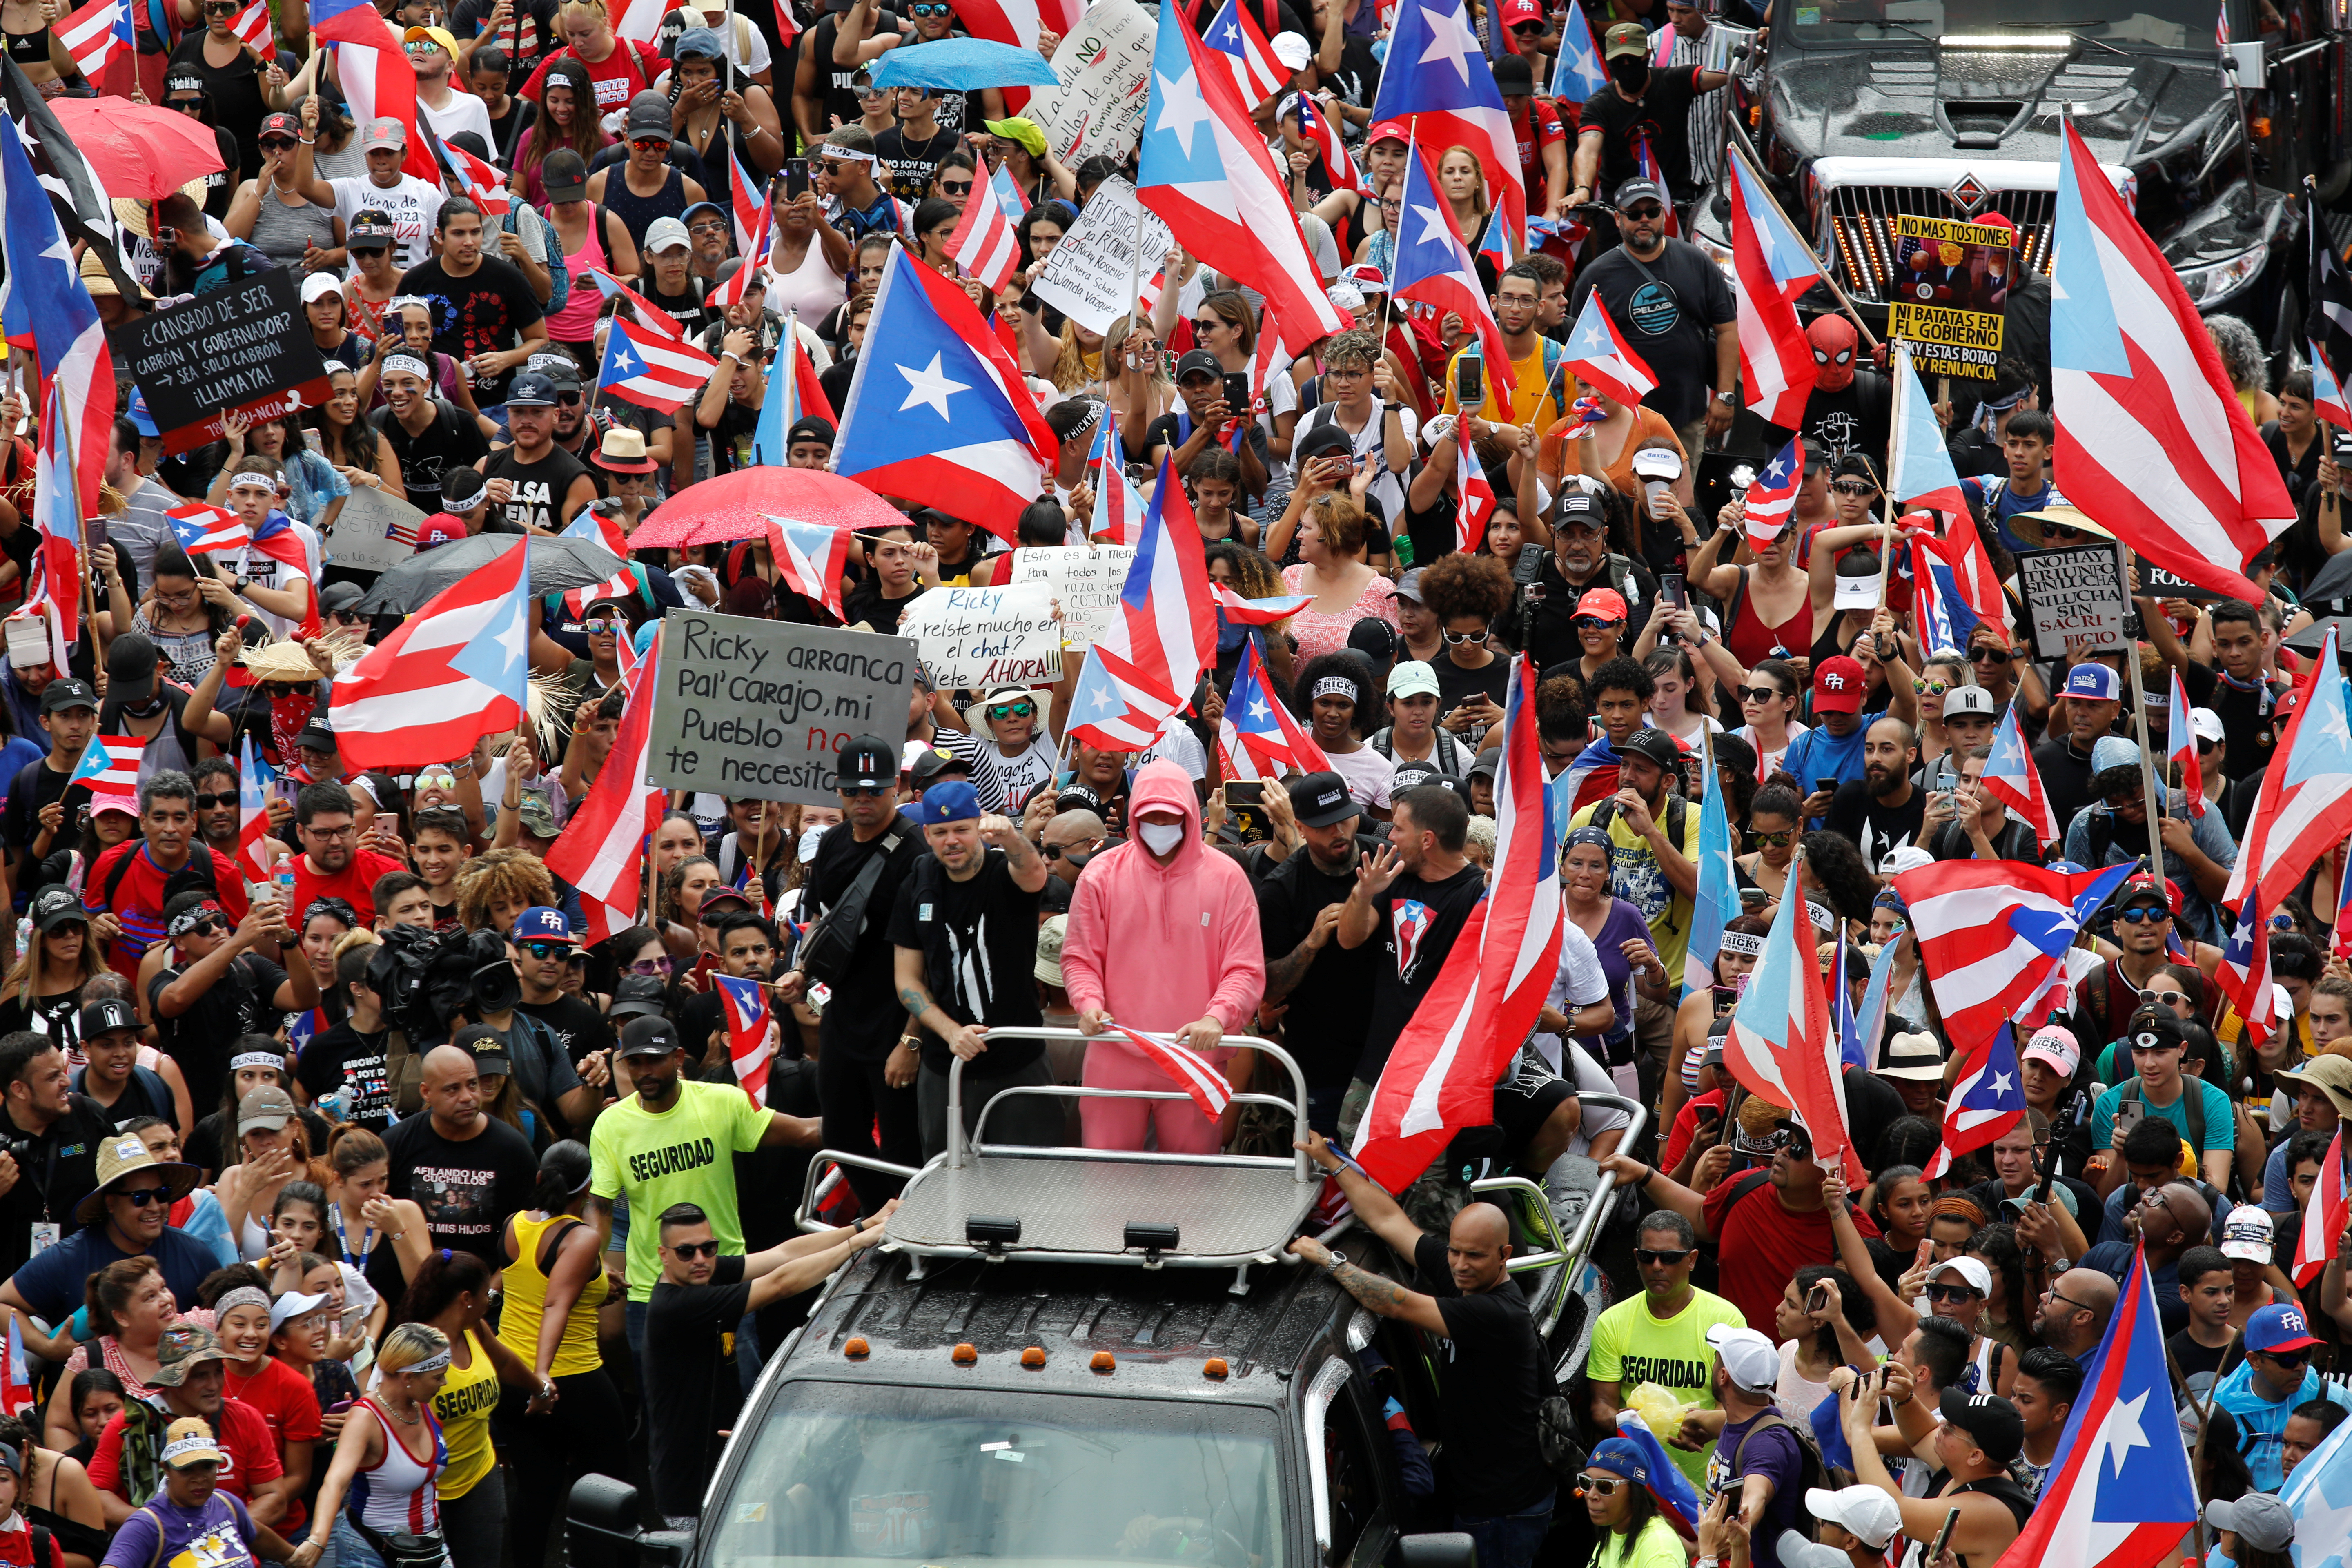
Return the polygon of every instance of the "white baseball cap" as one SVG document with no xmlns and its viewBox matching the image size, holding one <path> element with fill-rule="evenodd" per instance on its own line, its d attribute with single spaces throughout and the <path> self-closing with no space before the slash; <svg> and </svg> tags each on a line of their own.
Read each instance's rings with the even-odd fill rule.
<svg viewBox="0 0 2352 1568">
<path fill-rule="evenodd" d="M 2263 1264 L 2269 1264 L 2273 1258 L 2273 1226 L 2272 1215 L 2258 1205 L 2242 1205 L 2233 1207 L 2222 1227 L 2220 1249 L 2225 1258 Z"/>
<path fill-rule="evenodd" d="M 2226 738 L 2222 722 L 2216 712 L 2207 708 L 2194 706 L 2189 712 L 2190 728 L 2197 738 L 2207 742 L 2221 742 Z"/>
<path fill-rule="evenodd" d="M 1992 1289 L 1992 1281 L 1988 1264 L 1977 1258 L 1961 1255 L 1931 1267 L 1927 1278 L 1930 1283 L 1937 1281 L 1937 1277 L 1948 1272 L 1958 1272 L 1962 1281 L 1980 1296 L 1989 1299 Z"/>
<path fill-rule="evenodd" d="M 1717 1353 L 1728 1376 L 1738 1388 L 1750 1393 L 1769 1393 L 1776 1388 L 1780 1371 L 1779 1354 L 1772 1342 L 1758 1331 L 1748 1328 L 1718 1324 L 1707 1330 L 1706 1342 Z"/>
<path fill-rule="evenodd" d="M 1894 1497 L 1877 1487 L 1858 1484 L 1839 1489 L 1808 1489 L 1805 1497 L 1806 1508 L 1816 1519 L 1837 1524 L 1859 1538 L 1873 1550 L 1883 1549 L 1902 1528 L 1901 1508 Z"/>
</svg>

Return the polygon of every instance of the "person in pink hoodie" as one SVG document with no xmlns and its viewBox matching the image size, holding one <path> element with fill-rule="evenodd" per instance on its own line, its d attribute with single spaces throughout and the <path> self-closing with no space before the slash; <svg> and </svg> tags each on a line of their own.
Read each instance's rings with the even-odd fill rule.
<svg viewBox="0 0 2352 1568">
<path fill-rule="evenodd" d="M 1128 799 L 1132 838 L 1091 858 L 1075 887 L 1063 953 L 1065 984 L 1083 1034 L 1100 1037 L 1112 1019 L 1130 1028 L 1173 1036 L 1246 1087 L 1250 1052 L 1219 1046 L 1224 1034 L 1245 1032 L 1264 990 L 1265 973 L 1256 901 L 1244 869 L 1202 844 L 1201 814 L 1192 781 L 1179 764 L 1159 760 L 1138 771 Z M 1152 1129 L 1162 1152 L 1216 1152 L 1221 1129 L 1189 1099 L 1153 1101 L 1087 1098 L 1081 1102 L 1084 1142 L 1088 1147 L 1140 1150 Z M 1114 1037 L 1088 1042 L 1082 1081 L 1094 1088 L 1167 1089 L 1181 1087 L 1133 1047 Z"/>
</svg>

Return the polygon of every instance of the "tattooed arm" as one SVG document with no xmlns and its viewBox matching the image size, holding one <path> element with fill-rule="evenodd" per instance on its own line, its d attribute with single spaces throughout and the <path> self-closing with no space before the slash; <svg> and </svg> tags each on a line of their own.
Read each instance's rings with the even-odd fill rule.
<svg viewBox="0 0 2352 1568">
<path fill-rule="evenodd" d="M 1447 1331 L 1436 1300 L 1340 1259 L 1320 1242 L 1310 1237 L 1298 1237 L 1290 1242 L 1288 1249 L 1307 1263 L 1321 1268 L 1366 1309 L 1381 1316 L 1401 1319 L 1442 1336 Z"/>
<path fill-rule="evenodd" d="M 1356 1217 L 1393 1249 L 1401 1258 L 1411 1264 L 1423 1232 L 1404 1213 L 1394 1198 L 1377 1184 L 1367 1179 L 1358 1168 L 1341 1160 L 1320 1132 L 1310 1131 L 1305 1142 L 1295 1146 L 1305 1150 L 1318 1168 L 1336 1180 L 1351 1205 Z"/>
</svg>

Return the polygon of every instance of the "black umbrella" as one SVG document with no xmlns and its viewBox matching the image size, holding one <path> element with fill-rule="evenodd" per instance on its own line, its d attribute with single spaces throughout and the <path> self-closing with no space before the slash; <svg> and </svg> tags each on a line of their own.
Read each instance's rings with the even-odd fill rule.
<svg viewBox="0 0 2352 1568">
<path fill-rule="evenodd" d="M 530 535 L 486 533 L 436 546 L 383 572 L 356 607 L 363 614 L 414 612 L 461 578 L 529 541 L 529 584 L 534 594 L 563 591 L 604 583 L 624 569 L 625 563 L 602 545 L 581 539 L 538 533 Z"/>
</svg>

